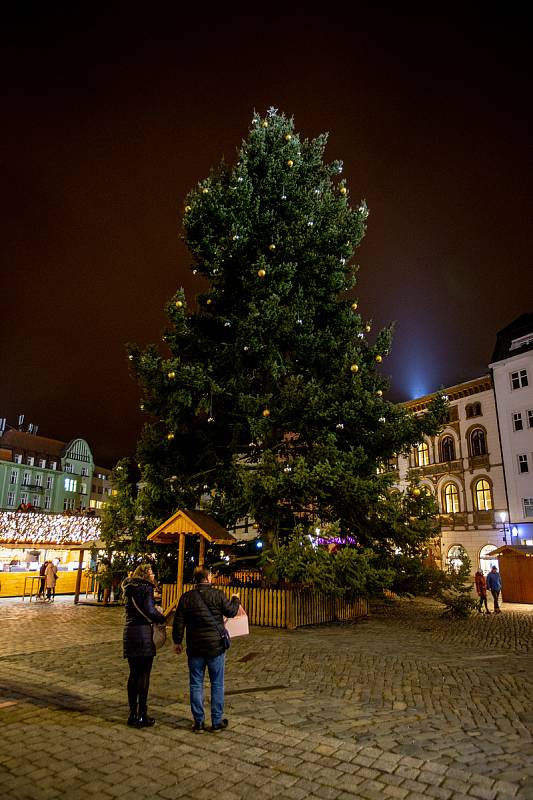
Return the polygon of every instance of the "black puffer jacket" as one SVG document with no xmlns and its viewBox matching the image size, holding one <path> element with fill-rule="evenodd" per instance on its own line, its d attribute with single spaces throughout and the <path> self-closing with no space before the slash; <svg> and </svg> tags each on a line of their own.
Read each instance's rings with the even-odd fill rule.
<svg viewBox="0 0 533 800">
<path fill-rule="evenodd" d="M 149 619 L 156 623 L 165 623 L 165 616 L 155 609 L 154 598 L 154 587 L 150 582 L 136 578 L 134 579 L 126 579 L 123 583 L 125 602 L 125 612 L 126 616 L 123 640 L 123 650 L 124 658 L 133 657 L 146 657 L 155 656 L 156 650 L 152 640 L 152 632 L 151 623 L 137 611 L 133 603 L 133 598 L 137 605 Z"/>
<path fill-rule="evenodd" d="M 188 655 L 213 658 L 221 654 L 224 650 L 220 634 L 213 618 L 217 620 L 219 628 L 223 629 L 223 617 L 236 617 L 240 604 L 238 598 L 227 599 L 223 592 L 213 587 L 208 583 L 201 583 L 198 587 L 183 594 L 180 599 L 174 618 L 172 637 L 175 644 L 181 644 L 186 628 L 186 645 Z M 205 604 L 209 607 L 213 616 L 209 612 Z"/>
</svg>

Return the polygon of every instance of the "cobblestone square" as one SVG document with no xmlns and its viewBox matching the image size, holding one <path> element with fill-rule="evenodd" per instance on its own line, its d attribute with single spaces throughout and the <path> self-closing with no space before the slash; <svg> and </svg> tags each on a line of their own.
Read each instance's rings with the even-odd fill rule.
<svg viewBox="0 0 533 800">
<path fill-rule="evenodd" d="M 155 659 L 148 707 L 158 721 L 153 729 L 136 730 L 125 726 L 127 665 L 122 658 L 122 607 L 74 606 L 70 596 L 50 605 L 10 600 L 0 600 L 1 631 L 0 638 L 0 796 L 17 800 L 156 797 L 165 798 L 307 798 L 425 798 L 499 800 L 533 798 L 533 606 L 504 604 L 502 615 L 479 615 L 456 623 L 442 618 L 438 604 L 422 599 L 375 607 L 367 620 L 287 631 L 253 628 L 250 636 L 234 641 L 226 659 L 226 712 L 231 726 L 223 734 L 195 736 L 190 731 L 186 661 L 166 647 Z"/>
</svg>

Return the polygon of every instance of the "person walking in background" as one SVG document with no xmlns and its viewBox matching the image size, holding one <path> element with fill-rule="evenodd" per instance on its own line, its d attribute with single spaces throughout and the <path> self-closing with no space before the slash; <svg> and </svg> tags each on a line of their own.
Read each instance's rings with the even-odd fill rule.
<svg viewBox="0 0 533 800">
<path fill-rule="evenodd" d="M 123 653 L 129 664 L 130 672 L 127 685 L 128 699 L 130 712 L 127 722 L 128 726 L 140 728 L 149 727 L 155 725 L 155 719 L 148 716 L 147 705 L 151 671 L 156 650 L 152 637 L 152 622 L 162 624 L 166 622 L 165 616 L 155 607 L 154 596 L 155 577 L 150 564 L 141 564 L 135 569 L 130 577 L 125 579 L 122 584 L 125 600 L 125 625 L 123 639 Z"/>
<path fill-rule="evenodd" d="M 223 718 L 224 706 L 224 672 L 225 666 L 224 617 L 236 617 L 240 605 L 239 598 L 235 593 L 229 601 L 223 592 L 211 586 L 212 577 L 210 570 L 204 567 L 196 567 L 193 577 L 196 588 L 184 593 L 180 598 L 173 622 L 172 636 L 175 654 L 181 654 L 183 637 L 186 629 L 186 641 L 189 675 L 190 702 L 193 719 L 192 730 L 196 733 L 202 733 L 205 729 L 204 688 L 204 675 L 207 666 L 211 687 L 211 732 L 217 732 L 227 728 L 228 720 Z"/>
<path fill-rule="evenodd" d="M 45 560 L 41 566 L 39 572 L 40 578 L 38 595 L 36 596 L 44 600 L 45 596 L 46 574 L 46 569 L 48 565 L 48 560 Z"/>
<path fill-rule="evenodd" d="M 47 594 L 47 601 L 52 602 L 55 598 L 55 589 L 58 577 L 58 570 L 56 565 L 51 561 L 49 561 L 46 568 L 45 573 L 45 582 Z"/>
<path fill-rule="evenodd" d="M 482 607 L 484 604 L 487 615 L 491 613 L 488 608 L 487 601 L 487 585 L 485 577 L 482 571 L 478 570 L 475 574 L 475 585 L 477 593 L 479 597 L 478 610 L 479 613 L 482 613 Z"/>
<path fill-rule="evenodd" d="M 496 566 L 493 566 L 487 577 L 486 582 L 487 587 L 491 592 L 494 602 L 494 613 L 501 613 L 499 606 L 499 597 L 502 587 L 501 577 Z"/>
</svg>

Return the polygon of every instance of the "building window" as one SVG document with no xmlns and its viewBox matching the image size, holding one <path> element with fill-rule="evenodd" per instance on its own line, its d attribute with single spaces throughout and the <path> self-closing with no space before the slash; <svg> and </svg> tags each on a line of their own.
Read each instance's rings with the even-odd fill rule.
<svg viewBox="0 0 533 800">
<path fill-rule="evenodd" d="M 80 486 L 80 494 L 85 495 L 87 494 L 87 484 L 82 482 Z"/>
<path fill-rule="evenodd" d="M 523 369 L 510 374 L 511 383 L 511 387 L 513 390 L 526 387 L 528 386 L 528 381 L 527 370 Z"/>
<path fill-rule="evenodd" d="M 85 477 L 89 476 L 88 475 L 88 468 L 84 466 L 81 469 L 81 475 Z"/>
<path fill-rule="evenodd" d="M 519 454 L 518 457 L 518 469 L 520 474 L 528 473 L 529 471 L 528 462 L 528 458 L 527 454 Z"/>
<path fill-rule="evenodd" d="M 35 485 L 41 487 L 43 483 L 43 478 L 42 474 L 37 474 L 35 477 Z"/>
<path fill-rule="evenodd" d="M 481 511 L 487 511 L 492 509 L 492 496 L 489 482 L 485 479 L 480 479 L 475 485 L 474 490 L 476 510 Z"/>
<path fill-rule="evenodd" d="M 415 462 L 417 466 L 425 466 L 429 465 L 429 445 L 425 442 L 421 442 L 417 447 L 415 451 Z"/>
<path fill-rule="evenodd" d="M 57 462 L 51 462 L 50 467 L 50 469 L 55 471 L 57 468 Z"/>
<path fill-rule="evenodd" d="M 7 505 L 13 507 L 15 504 L 15 493 L 13 492 L 9 492 L 7 496 Z"/>
<path fill-rule="evenodd" d="M 468 418 L 480 416 L 482 415 L 481 403 L 477 402 L 472 404 L 467 405 L 465 410 L 466 412 L 466 417 Z"/>
<path fill-rule="evenodd" d="M 47 476 L 46 484 L 46 488 L 49 490 L 53 488 L 53 477 L 51 476 Z"/>
<path fill-rule="evenodd" d="M 73 471 L 73 469 L 72 464 L 67 462 L 64 467 L 64 471 L 68 473 L 72 473 Z"/>
<path fill-rule="evenodd" d="M 27 465 L 32 466 L 34 466 L 34 457 L 28 457 L 27 460 Z"/>
<path fill-rule="evenodd" d="M 45 510 L 50 510 L 51 508 L 51 497 L 48 495 L 45 496 L 45 501 L 44 506 Z"/>
<path fill-rule="evenodd" d="M 15 463 L 17 464 L 21 464 L 22 462 L 22 455 L 20 454 L 15 454 L 14 459 Z"/>
<path fill-rule="evenodd" d="M 523 498 L 523 502 L 524 514 L 525 517 L 533 518 L 533 497 L 528 498 Z"/>
<path fill-rule="evenodd" d="M 64 511 L 66 511 L 73 510 L 74 506 L 74 499 L 72 498 L 64 498 L 63 507 Z"/>
<path fill-rule="evenodd" d="M 448 483 L 444 488 L 444 508 L 446 513 L 458 513 L 460 509 L 459 506 L 459 496 L 457 486 L 452 483 Z"/>
<path fill-rule="evenodd" d="M 30 473 L 26 472 L 24 472 L 23 475 L 22 485 L 24 486 L 28 486 L 30 483 Z"/>
<path fill-rule="evenodd" d="M 529 428 L 533 428 L 533 409 L 531 409 L 527 411 L 528 419 L 528 424 Z"/>
<path fill-rule="evenodd" d="M 513 414 L 513 430 L 515 431 L 519 431 L 523 430 L 523 426 L 522 413 L 520 412 L 516 412 L 514 413 Z"/>
<path fill-rule="evenodd" d="M 68 478 L 64 478 L 64 487 L 66 491 L 71 492 L 75 492 L 77 484 L 76 480 Z"/>
<path fill-rule="evenodd" d="M 441 445 L 442 457 L 442 461 L 447 462 L 455 460 L 455 444 L 453 439 L 450 435 L 443 438 Z"/>
<path fill-rule="evenodd" d="M 32 499 L 32 503 L 34 507 L 39 508 L 41 504 L 41 500 L 39 496 L 40 495 L 34 495 Z"/>
<path fill-rule="evenodd" d="M 471 434 L 470 442 L 471 440 L 471 453 L 473 457 L 478 456 L 485 455 L 487 452 L 486 439 L 484 431 L 477 429 Z"/>
<path fill-rule="evenodd" d="M 20 496 L 20 503 L 26 505 L 28 502 L 28 496 L 26 492 L 22 492 Z"/>
<path fill-rule="evenodd" d="M 10 483 L 12 484 L 16 484 L 18 480 L 18 471 L 16 470 L 12 470 L 10 476 Z"/>
<path fill-rule="evenodd" d="M 40 459 L 39 464 L 40 468 L 45 469 L 46 467 L 46 459 Z"/>
</svg>

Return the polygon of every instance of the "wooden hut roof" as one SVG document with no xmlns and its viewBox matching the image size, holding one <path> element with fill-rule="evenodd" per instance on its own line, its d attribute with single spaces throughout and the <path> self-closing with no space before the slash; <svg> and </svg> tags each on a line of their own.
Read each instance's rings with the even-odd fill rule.
<svg viewBox="0 0 533 800">
<path fill-rule="evenodd" d="M 486 555 L 485 557 L 491 558 L 501 556 L 507 554 L 514 554 L 532 557 L 533 555 L 533 546 L 527 545 L 502 545 Z"/>
<path fill-rule="evenodd" d="M 229 545 L 236 542 L 235 537 L 230 533 L 213 518 L 204 512 L 195 510 L 179 510 L 149 535 L 148 539 L 156 543 L 168 544 L 176 541 L 180 534 L 189 535 L 200 535 L 211 543 Z"/>
</svg>

